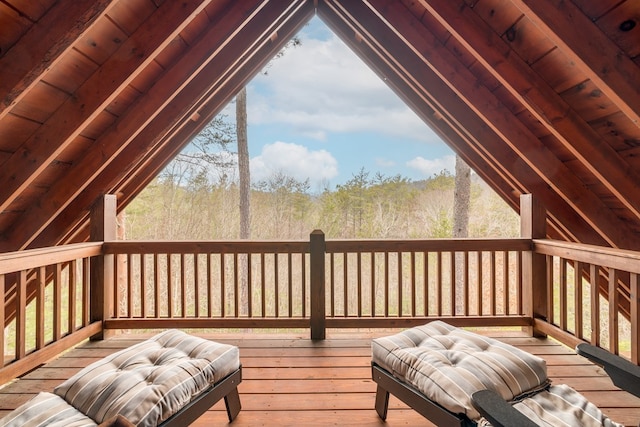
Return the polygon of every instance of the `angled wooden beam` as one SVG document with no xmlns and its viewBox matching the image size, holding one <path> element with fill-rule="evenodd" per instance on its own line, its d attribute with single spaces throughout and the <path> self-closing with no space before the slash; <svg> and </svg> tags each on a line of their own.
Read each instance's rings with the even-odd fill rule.
<svg viewBox="0 0 640 427">
<path fill-rule="evenodd" d="M 498 193 L 504 195 L 506 203 L 519 203 L 520 194 L 534 192 L 546 201 L 562 208 L 556 213 L 557 217 L 552 215 L 548 219 L 555 236 L 574 241 L 582 238 L 605 244 L 605 240 L 593 235 L 593 229 L 556 193 L 551 190 L 490 128 L 434 73 L 424 63 L 409 47 L 399 41 L 399 37 L 371 12 L 361 9 L 355 18 L 332 2 L 322 2 L 317 13 L 333 31 L 338 35 L 377 72 L 427 122 L 434 125 L 434 130 L 443 130 L 445 124 L 452 130 L 445 132 L 448 141 L 458 142 L 455 147 L 480 171 L 486 170 L 487 177 L 499 177 L 508 187 Z M 424 111 L 436 110 L 441 119 L 432 124 L 428 117 L 423 117 Z M 564 222 L 572 224 L 572 231 L 563 226 Z M 508 171 L 504 170 L 505 165 L 511 166 Z"/>
<path fill-rule="evenodd" d="M 640 247 L 630 227 L 622 221 L 561 162 L 488 88 L 478 84 L 478 80 L 468 68 L 438 40 L 434 34 L 407 10 L 403 4 L 387 0 L 370 0 L 372 11 L 387 23 L 388 28 L 409 44 L 414 53 L 446 83 L 497 135 L 538 175 L 539 179 L 555 191 L 611 246 L 631 249 Z M 347 10 L 355 10 L 355 16 L 367 7 L 359 4 L 355 5 L 345 3 L 341 6 Z M 544 203 L 550 211 L 555 206 Z"/>
<path fill-rule="evenodd" d="M 178 132 L 185 123 L 189 126 L 191 116 L 203 102 L 212 101 L 221 109 L 237 90 L 238 86 L 232 86 L 233 92 L 223 90 L 233 77 L 240 74 L 246 82 L 247 75 L 241 73 L 243 69 L 257 55 L 258 60 L 267 61 L 272 57 L 267 54 L 277 52 L 273 46 L 274 33 L 287 23 L 290 16 L 293 23 L 302 24 L 311 17 L 313 10 L 312 3 L 300 0 L 287 3 L 262 3 L 259 9 L 252 10 L 247 2 L 240 2 L 235 11 L 236 17 L 230 12 L 219 22 L 214 22 L 188 55 L 182 55 L 181 60 L 171 72 L 157 82 L 148 94 L 130 107 L 130 112 L 117 127 L 119 131 L 115 135 L 107 134 L 101 140 L 108 159 L 104 164 L 89 156 L 67 175 L 67 179 L 77 184 L 77 179 L 84 179 L 80 189 L 64 190 L 62 184 L 57 196 L 43 201 L 38 208 L 24 215 L 38 219 L 48 208 L 53 209 L 52 219 L 61 214 L 62 221 L 55 220 L 47 232 L 43 232 L 44 226 L 22 228 L 20 224 L 16 224 L 21 230 L 11 234 L 12 247 L 18 244 L 24 245 L 33 242 L 33 246 L 56 239 L 54 234 L 67 225 L 77 222 L 77 218 L 90 200 L 87 196 L 113 186 L 136 167 L 139 159 L 143 159 L 150 150 L 156 150 L 161 142 L 173 133 Z M 202 61 L 206 63 L 196 67 L 198 72 L 190 76 L 187 70 L 193 70 L 193 61 Z M 54 209 L 55 200 L 63 197 L 68 202 Z M 208 49 L 208 55 L 197 55 L 199 49 Z M 188 140 L 171 141 L 179 147 Z M 105 168 L 110 163 L 117 163 L 119 167 Z M 27 243 L 20 243 L 24 238 L 20 236 L 30 236 Z M 248 53 L 239 57 L 238 52 Z M 122 146 L 121 137 L 126 140 Z M 190 80 L 181 84 L 184 79 Z M 88 189 L 90 183 L 92 192 Z M 158 111 L 150 112 L 154 108 Z"/>
<path fill-rule="evenodd" d="M 233 76 L 222 84 L 217 91 L 213 92 L 206 101 L 197 106 L 198 120 L 183 120 L 181 127 L 171 134 L 167 135 L 159 146 L 157 150 L 147 152 L 147 156 L 135 166 L 135 171 L 131 171 L 115 185 L 111 191 L 122 195 L 121 203 L 125 206 L 135 198 L 185 146 L 190 141 L 212 120 L 249 80 L 267 65 L 270 61 L 284 46 L 311 18 L 315 12 L 313 8 L 305 4 L 298 11 L 294 12 L 288 21 L 277 30 L 277 37 L 272 44 L 264 44 L 259 50 L 253 51 L 251 56 Z"/>
<path fill-rule="evenodd" d="M 0 169 L 0 182 L 4 183 L 0 190 L 0 212 L 6 209 L 47 167 L 83 130 L 94 119 L 116 98 L 117 94 L 135 78 L 138 70 L 149 64 L 157 53 L 169 44 L 178 34 L 211 0 L 186 0 L 178 2 L 169 1 L 162 4 L 89 79 L 26 141 L 11 156 Z M 28 157 L 28 162 L 21 161 Z"/>
<path fill-rule="evenodd" d="M 112 0 L 78 0 L 57 2 L 12 46 L 0 56 L 0 95 L 2 99 L 0 106 L 0 121 L 10 111 L 10 107 L 16 104 L 27 90 L 35 85 L 48 68 L 53 67 L 64 54 L 72 47 L 73 43 L 89 30 L 98 19 L 108 12 Z"/>
<path fill-rule="evenodd" d="M 536 0 L 514 0 L 514 4 L 554 43 L 603 91 L 636 126 L 640 127 L 640 68 L 605 34 L 571 1 L 555 0 L 542 1 Z"/>
<path fill-rule="evenodd" d="M 465 1 L 435 0 L 420 0 L 420 4 L 470 52 L 529 112 L 535 118 L 599 181 L 638 218 L 640 218 L 640 200 L 637 196 L 637 184 L 640 180 L 640 174 L 633 168 L 590 126 L 519 56 L 513 52 L 510 46 L 467 5 Z"/>
</svg>

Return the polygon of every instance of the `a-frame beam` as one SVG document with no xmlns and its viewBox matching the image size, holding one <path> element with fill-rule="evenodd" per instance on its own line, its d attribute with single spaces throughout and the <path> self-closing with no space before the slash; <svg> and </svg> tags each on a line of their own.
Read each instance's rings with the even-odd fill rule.
<svg viewBox="0 0 640 427">
<path fill-rule="evenodd" d="M 640 219 L 640 200 L 636 195 L 637 184 L 640 180 L 640 175 L 590 126 L 534 71 L 521 59 L 501 37 L 497 34 L 462 0 L 457 1 L 445 0 L 419 0 L 425 9 L 456 38 L 459 43 L 469 50 L 478 61 L 552 134 L 561 142 L 563 146 L 583 164 L 588 171 Z"/>
<path fill-rule="evenodd" d="M 190 141 L 211 121 L 251 78 L 263 69 L 268 63 L 286 44 L 314 15 L 314 9 L 308 2 L 291 15 L 281 28 L 277 29 L 277 37 L 270 39 L 275 43 L 265 43 L 257 50 L 253 54 L 239 70 L 215 92 L 210 95 L 207 101 L 198 106 L 197 111 L 198 121 L 189 120 L 185 122 L 179 130 L 166 138 L 159 149 L 149 153 L 147 157 L 138 166 L 135 173 L 131 172 L 114 187 L 111 192 L 123 195 L 118 204 L 124 207 L 157 176 L 160 172 L 179 152 Z"/>
<path fill-rule="evenodd" d="M 89 30 L 97 19 L 104 15 L 109 9 L 112 0 L 78 0 L 57 2 L 12 46 L 0 55 L 0 94 L 2 98 L 0 105 L 0 121 L 10 111 L 10 107 L 18 102 L 25 93 L 39 81 L 46 69 L 54 66 L 63 55 L 71 48 L 73 43 Z"/>
<path fill-rule="evenodd" d="M 157 80 L 147 93 L 137 99 L 120 118 L 94 144 L 101 147 L 101 156 L 95 156 L 95 152 L 89 152 L 83 160 L 72 166 L 64 178 L 74 185 L 60 185 L 44 196 L 38 206 L 32 206 L 15 226 L 6 234 L 4 242 L 0 242 L 0 251 L 7 244 L 9 250 L 29 247 L 34 238 L 81 194 L 90 194 L 85 188 L 105 169 L 111 169 L 118 174 L 126 174 L 135 164 L 135 160 L 143 156 L 147 150 L 152 149 L 159 140 L 188 113 L 190 108 L 215 80 L 231 63 L 227 58 L 232 58 L 240 50 L 230 50 L 229 43 L 234 40 L 238 33 L 245 34 L 249 40 L 258 34 L 247 33 L 250 29 L 248 24 L 261 9 L 257 11 L 256 7 L 262 2 L 245 1 L 211 24 L 185 54 Z M 123 150 L 128 157 L 114 168 L 109 166 Z M 75 221 L 73 215 L 62 217 L 71 224 Z M 265 19 L 274 19 L 278 16 L 275 11 L 272 15 L 264 16 Z"/>
<path fill-rule="evenodd" d="M 113 192 L 125 194 L 118 182 L 126 179 L 128 173 L 140 180 L 147 174 L 139 172 L 145 168 L 142 160 L 147 152 L 162 157 L 166 163 L 172 158 L 164 156 L 175 152 L 188 142 L 198 127 L 202 127 L 206 124 L 190 120 L 194 112 L 204 115 L 209 111 L 219 111 L 262 64 L 267 62 L 299 27 L 308 21 L 313 13 L 313 4 L 306 1 L 293 1 L 288 4 L 272 3 L 246 18 L 243 23 L 233 22 L 228 15 L 223 22 L 241 30 L 224 42 L 192 81 L 183 88 L 156 116 L 111 162 L 118 164 L 128 164 L 120 169 L 104 168 L 92 178 L 90 183 L 31 244 L 35 247 L 53 238 L 68 224 L 80 221 L 80 226 L 66 234 L 63 243 L 85 239 L 83 217 L 78 218 L 91 204 L 92 189 L 111 188 Z M 221 33 L 223 23 L 211 24 L 210 33 L 201 39 L 211 46 L 213 36 Z M 228 61 L 223 58 L 237 58 L 237 52 L 247 52 L 235 61 Z M 129 199 L 119 203 L 123 208 Z M 248 26 L 249 19 L 255 22 Z M 163 145 L 169 145 L 165 152 Z M 163 135 L 154 139 L 153 135 Z M 205 107 L 204 113 L 198 110 Z M 247 2 L 243 2 L 241 6 L 245 7 Z"/>
<path fill-rule="evenodd" d="M 416 113 L 458 151 L 469 164 L 497 190 L 507 203 L 513 206 L 517 212 L 520 194 L 530 192 L 532 187 L 538 193 L 554 198 L 556 193 L 550 193 L 545 185 L 529 179 L 532 174 L 526 174 L 528 168 L 512 151 L 501 148 L 501 142 L 466 105 L 462 103 L 440 79 L 426 71 L 424 63 L 414 55 L 410 48 L 391 41 L 398 36 L 389 31 L 383 24 L 374 31 L 377 37 L 386 42 L 384 47 L 375 41 L 367 32 L 375 18 L 358 15 L 358 21 L 349 17 L 333 3 L 321 3 L 317 13 L 367 64 L 381 76 Z M 563 227 L 554 217 L 549 217 L 551 235 L 568 240 L 576 240 L 575 236 Z M 581 226 L 590 233 L 592 229 L 571 210 L 577 229 Z M 504 169 L 500 161 L 513 165 L 515 175 Z M 393 56 L 384 48 L 393 46 Z M 434 122 L 430 116 L 439 116 Z M 520 182 L 523 177 L 528 186 Z M 361 22 L 367 22 L 367 27 L 362 26 Z M 448 111 L 456 112 L 453 117 Z M 493 141 L 497 149 L 492 149 Z M 482 140 L 484 144 L 479 144 L 478 140 Z M 407 70 L 414 70 L 413 75 Z M 499 159 L 493 155 L 500 155 Z"/>
<path fill-rule="evenodd" d="M 514 4 L 526 14 L 528 18 L 584 72 L 608 98 L 612 100 L 620 109 L 636 126 L 640 126 L 640 68 L 590 20 L 572 1 L 554 0 L 514 0 Z"/>
<path fill-rule="evenodd" d="M 586 238 L 595 244 L 604 244 L 604 240 L 594 236 L 592 227 L 587 223 L 568 205 L 566 201 L 544 183 L 521 157 L 503 142 L 501 138 L 486 125 L 484 121 L 447 86 L 438 75 L 425 65 L 424 60 L 408 45 L 403 43 L 400 36 L 372 10 L 365 6 L 344 1 L 326 1 L 321 3 L 318 12 L 328 22 L 342 20 L 351 22 L 358 37 L 371 42 L 373 51 L 387 51 L 386 56 L 397 63 L 396 68 L 406 70 L 408 80 L 416 83 L 437 108 L 463 131 L 467 140 L 474 143 L 464 151 L 474 148 L 498 174 L 503 164 L 509 167 L 504 176 L 508 182 L 518 183 L 523 192 L 531 192 L 539 196 L 545 203 L 563 207 L 557 214 L 552 214 L 552 225 L 557 226 L 558 231 L 570 240 Z M 570 221 L 573 226 L 570 231 L 558 225 Z M 511 197 L 517 200 L 520 194 L 512 194 Z M 393 58 L 388 54 L 393 50 Z M 519 187 L 514 187 L 513 191 L 518 191 Z M 339 16 L 333 19 L 334 14 Z M 361 23 L 366 22 L 366 27 Z"/>
<path fill-rule="evenodd" d="M 403 4 L 394 1 L 382 0 L 371 0 L 370 3 L 378 16 L 383 16 L 389 27 L 408 43 L 416 54 L 444 81 L 502 140 L 505 148 L 509 147 L 536 173 L 535 181 L 544 182 L 564 200 L 611 246 L 632 249 L 640 247 L 633 235 L 632 230 L 623 222 L 593 193 L 586 189 L 583 183 L 553 154 L 546 147 L 488 88 L 481 84 L 471 71 L 452 53 L 441 43 L 433 33 L 416 18 L 408 12 Z M 346 9 L 363 8 L 360 4 L 348 5 L 345 1 L 343 5 Z M 557 212 L 551 212 L 555 215 L 562 215 Z M 554 205 L 547 205 L 551 209 Z"/>
<path fill-rule="evenodd" d="M 62 153 L 92 120 L 96 118 L 136 76 L 136 71 L 143 68 L 152 61 L 156 53 L 162 51 L 211 0 L 185 0 L 180 2 L 170 1 L 163 2 L 155 12 L 147 18 L 144 22 L 92 76 L 70 97 L 62 105 L 38 130 L 13 153 L 0 169 L 0 182 L 4 183 L 0 189 L 0 213 L 19 197 L 20 193 L 33 183 L 58 155 Z M 21 161 L 28 157 L 28 162 Z"/>
</svg>

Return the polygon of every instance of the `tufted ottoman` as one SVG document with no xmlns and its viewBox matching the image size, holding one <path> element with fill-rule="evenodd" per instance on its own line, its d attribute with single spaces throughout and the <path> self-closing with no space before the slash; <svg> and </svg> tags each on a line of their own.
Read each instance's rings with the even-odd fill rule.
<svg viewBox="0 0 640 427">
<path fill-rule="evenodd" d="M 93 426 L 115 420 L 119 414 L 134 426 L 157 426 L 168 421 L 173 425 L 187 425 L 224 396 L 230 421 L 236 416 L 241 407 L 236 387 L 241 380 L 239 349 L 235 346 L 214 342 L 175 330 L 169 330 L 93 363 L 54 389 L 54 394 L 42 393 L 0 420 L 0 426 L 26 426 L 54 425 L 62 410 L 68 415 L 66 424 L 61 420 L 60 426 Z"/>
<path fill-rule="evenodd" d="M 383 420 L 386 416 L 390 392 L 437 425 L 489 425 L 473 405 L 472 394 L 482 390 L 490 390 L 529 418 L 542 425 L 616 426 L 597 408 L 576 391 L 565 385 L 550 386 L 545 361 L 538 357 L 497 340 L 457 328 L 441 321 L 435 321 L 428 324 L 406 330 L 397 334 L 372 340 L 372 378 L 378 385 L 376 396 L 376 410 Z"/>
</svg>

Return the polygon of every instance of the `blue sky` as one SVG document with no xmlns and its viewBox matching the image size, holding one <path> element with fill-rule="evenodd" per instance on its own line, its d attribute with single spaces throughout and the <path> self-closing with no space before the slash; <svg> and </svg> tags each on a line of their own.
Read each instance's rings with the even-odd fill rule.
<svg viewBox="0 0 640 427">
<path fill-rule="evenodd" d="M 298 35 L 302 43 L 299 47 L 288 49 L 282 57 L 272 62 L 266 75 L 257 75 L 247 87 L 248 133 L 252 181 L 265 180 L 273 173 L 281 172 L 300 180 L 308 179 L 314 192 L 346 182 L 363 168 L 373 176 L 377 171 L 387 176 L 400 175 L 415 180 L 427 178 L 445 169 L 454 172 L 454 155 L 451 149 L 394 94 L 381 79 L 377 76 L 316 17 Z M 224 112 L 232 118 L 234 106 L 230 105 Z"/>
</svg>

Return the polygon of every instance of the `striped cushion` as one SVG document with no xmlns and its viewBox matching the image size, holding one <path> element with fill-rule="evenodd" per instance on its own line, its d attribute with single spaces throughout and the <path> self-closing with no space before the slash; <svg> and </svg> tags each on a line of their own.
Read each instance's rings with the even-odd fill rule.
<svg viewBox="0 0 640 427">
<path fill-rule="evenodd" d="M 567 385 L 553 385 L 548 389 L 513 405 L 517 409 L 537 424 L 542 426 L 567 427 L 573 426 L 592 427 L 623 427 L 623 425 L 612 421 L 582 395 Z"/>
<path fill-rule="evenodd" d="M 46 392 L 41 392 L 32 399 L 28 401 L 8 414 L 0 420 L 0 426 L 5 427 L 36 427 L 40 426 L 59 427 L 95 427 L 97 424 L 90 418 L 80 412 L 57 395 Z"/>
<path fill-rule="evenodd" d="M 54 392 L 99 423 L 120 413 L 137 426 L 154 426 L 171 416 L 206 388 L 239 368 L 239 352 L 236 346 L 217 343 L 189 335 L 177 330 L 168 330 L 150 339 L 113 354 L 90 365 L 57 387 Z"/>
<path fill-rule="evenodd" d="M 462 413 L 472 420 L 478 420 L 480 415 L 471 403 L 471 395 L 476 391 L 484 389 L 493 390 L 509 401 L 522 394 L 542 389 L 549 384 L 544 360 L 507 344 L 457 328 L 440 321 L 435 321 L 426 325 L 412 328 L 391 336 L 379 338 L 372 340 L 372 358 L 374 362 L 391 373 L 396 377 L 416 388 L 428 398 L 454 413 Z"/>
</svg>

